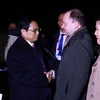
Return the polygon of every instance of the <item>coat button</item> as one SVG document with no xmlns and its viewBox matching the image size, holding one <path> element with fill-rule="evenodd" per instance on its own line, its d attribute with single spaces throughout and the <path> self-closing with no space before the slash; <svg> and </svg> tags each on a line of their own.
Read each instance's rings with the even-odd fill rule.
<svg viewBox="0 0 100 100">
<path fill-rule="evenodd" d="M 94 85 L 94 82 L 92 82 L 92 85 Z"/>
<path fill-rule="evenodd" d="M 94 96 L 95 95 L 91 94 L 91 98 L 94 98 Z"/>
</svg>

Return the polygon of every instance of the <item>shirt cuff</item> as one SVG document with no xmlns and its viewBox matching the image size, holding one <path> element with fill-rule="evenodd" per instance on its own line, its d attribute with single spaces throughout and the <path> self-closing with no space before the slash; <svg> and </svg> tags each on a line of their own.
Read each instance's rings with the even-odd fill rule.
<svg viewBox="0 0 100 100">
<path fill-rule="evenodd" d="M 52 75 L 52 79 L 55 79 L 55 71 L 53 70 L 51 70 L 53 74 Z"/>
</svg>

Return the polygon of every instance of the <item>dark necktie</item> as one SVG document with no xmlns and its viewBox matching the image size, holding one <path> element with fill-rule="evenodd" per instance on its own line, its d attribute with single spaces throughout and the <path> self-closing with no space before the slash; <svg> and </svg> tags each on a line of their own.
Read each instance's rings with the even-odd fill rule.
<svg viewBox="0 0 100 100">
<path fill-rule="evenodd" d="M 36 53 L 41 62 L 43 67 L 43 71 L 46 72 L 47 70 L 46 66 L 44 62 L 44 58 L 43 60 L 41 53 L 39 53 L 38 48 L 34 45 L 31 46 L 35 49 L 34 50 Z"/>
<path fill-rule="evenodd" d="M 59 44 L 58 51 L 59 49 L 58 55 L 61 56 L 62 54 L 62 50 L 63 40 L 63 36 L 66 34 L 61 34 L 61 38 Z"/>
</svg>

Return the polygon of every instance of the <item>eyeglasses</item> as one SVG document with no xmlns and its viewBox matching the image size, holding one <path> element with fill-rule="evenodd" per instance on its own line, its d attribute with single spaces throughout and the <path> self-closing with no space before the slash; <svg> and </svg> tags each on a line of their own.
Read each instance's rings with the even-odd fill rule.
<svg viewBox="0 0 100 100">
<path fill-rule="evenodd" d="M 41 28 L 36 28 L 33 30 L 28 30 L 34 32 L 35 34 L 38 30 L 39 33 L 41 30 Z"/>
</svg>

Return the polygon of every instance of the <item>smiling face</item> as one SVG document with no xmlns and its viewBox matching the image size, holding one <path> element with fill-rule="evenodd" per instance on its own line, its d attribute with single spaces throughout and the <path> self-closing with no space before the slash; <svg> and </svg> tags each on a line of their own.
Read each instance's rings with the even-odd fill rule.
<svg viewBox="0 0 100 100">
<path fill-rule="evenodd" d="M 97 44 L 99 44 L 100 46 L 100 20 L 98 21 L 96 21 L 96 26 L 95 24 L 96 29 L 94 35 L 95 35 L 97 40 Z"/>
<path fill-rule="evenodd" d="M 27 31 L 23 29 L 22 32 L 22 36 L 27 40 L 31 42 L 33 42 L 37 41 L 39 34 L 40 30 L 38 25 L 36 21 L 31 21 L 30 26 L 28 29 L 28 31 Z"/>
</svg>

